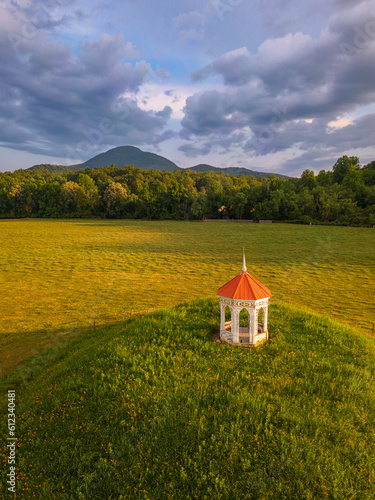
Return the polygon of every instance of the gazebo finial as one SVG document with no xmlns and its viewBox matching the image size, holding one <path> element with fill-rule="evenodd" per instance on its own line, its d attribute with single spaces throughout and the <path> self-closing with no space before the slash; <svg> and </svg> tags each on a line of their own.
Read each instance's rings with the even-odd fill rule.
<svg viewBox="0 0 375 500">
<path fill-rule="evenodd" d="M 243 248 L 243 266 L 242 271 L 245 272 L 247 271 L 246 261 L 244 247 Z"/>
</svg>

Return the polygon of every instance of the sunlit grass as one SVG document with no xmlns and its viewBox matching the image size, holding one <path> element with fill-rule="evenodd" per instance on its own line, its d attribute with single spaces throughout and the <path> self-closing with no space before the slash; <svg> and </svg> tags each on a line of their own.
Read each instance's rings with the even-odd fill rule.
<svg viewBox="0 0 375 500">
<path fill-rule="evenodd" d="M 374 229 L 318 226 L 301 226 L 281 224 L 239 224 L 160 221 L 36 220 L 0 221 L 0 277 L 1 281 L 0 350 L 3 373 L 14 367 L 22 360 L 61 339 L 69 338 L 80 333 L 79 329 L 122 321 L 132 313 L 169 306 L 188 300 L 215 295 L 218 287 L 241 271 L 242 246 L 245 246 L 249 272 L 272 290 L 273 297 L 329 316 L 370 334 L 374 323 L 375 233 Z"/>
<path fill-rule="evenodd" d="M 17 497 L 24 499 L 156 500 L 277 499 L 374 499 L 375 443 L 373 417 L 375 410 L 375 340 L 332 321 L 285 305 L 273 303 L 270 310 L 271 343 L 261 348 L 248 350 L 212 342 L 212 336 L 219 328 L 219 306 L 216 298 L 183 305 L 99 330 L 63 346 L 52 360 L 53 349 L 29 369 L 12 373 L 7 385 L 13 385 L 21 373 L 25 385 L 17 387 L 18 456 Z M 1 430 L 5 436 L 5 419 L 1 419 Z M 1 458 L 5 465 L 6 453 L 3 447 Z M 2 477 L 4 489 L 6 465 Z"/>
</svg>

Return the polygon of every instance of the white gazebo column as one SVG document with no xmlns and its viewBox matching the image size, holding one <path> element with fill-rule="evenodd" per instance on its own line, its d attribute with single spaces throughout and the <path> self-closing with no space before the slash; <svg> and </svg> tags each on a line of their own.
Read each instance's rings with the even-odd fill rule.
<svg viewBox="0 0 375 500">
<path fill-rule="evenodd" d="M 239 312 L 240 314 L 239 308 L 233 306 L 232 311 L 232 339 L 233 343 L 239 343 Z"/>
<path fill-rule="evenodd" d="M 254 334 L 255 336 L 258 335 L 258 322 L 259 312 L 260 308 L 259 307 L 255 307 L 254 312 L 255 312 L 254 317 Z"/>
<path fill-rule="evenodd" d="M 220 326 L 220 335 L 221 337 L 221 333 L 225 330 L 225 310 L 226 306 L 225 304 L 221 302 L 221 309 Z"/>
<path fill-rule="evenodd" d="M 268 302 L 267 304 L 263 309 L 263 330 L 266 335 L 267 340 L 269 340 L 268 325 Z"/>
<path fill-rule="evenodd" d="M 254 334 L 255 316 L 255 310 L 253 307 L 250 311 L 249 316 L 250 323 L 249 328 L 249 343 L 252 344 L 253 344 L 254 340 L 255 332 Z"/>
<path fill-rule="evenodd" d="M 233 342 L 233 338 L 234 326 L 235 318 L 233 309 L 233 305 L 232 304 L 229 306 L 230 310 L 231 317 L 230 326 L 230 331 L 231 339 Z"/>
<path fill-rule="evenodd" d="M 249 338 L 249 342 L 251 345 L 251 340 L 252 336 L 251 332 L 252 316 L 252 309 L 248 308 L 246 308 L 246 309 L 248 313 L 248 326 Z"/>
</svg>

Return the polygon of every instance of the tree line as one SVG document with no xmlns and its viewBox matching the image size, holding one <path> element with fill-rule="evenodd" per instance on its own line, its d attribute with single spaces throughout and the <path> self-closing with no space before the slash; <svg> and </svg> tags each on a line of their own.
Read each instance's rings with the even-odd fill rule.
<svg viewBox="0 0 375 500">
<path fill-rule="evenodd" d="M 0 173 L 0 218 L 37 217 L 63 218 L 72 217 L 89 218 L 93 217 L 110 218 L 200 220 L 204 218 L 243 219 L 325 223 L 371 226 L 375 224 L 375 161 L 361 167 L 357 157 L 343 156 L 337 160 L 331 171 L 321 170 L 317 176 L 310 170 L 305 170 L 300 178 L 282 179 L 273 175 L 259 178 L 244 175 L 236 176 L 214 172 L 201 173 L 188 170 L 171 172 L 141 169 L 130 166 L 119 168 L 115 165 L 99 168 L 59 173 L 40 170 L 22 170 Z"/>
</svg>

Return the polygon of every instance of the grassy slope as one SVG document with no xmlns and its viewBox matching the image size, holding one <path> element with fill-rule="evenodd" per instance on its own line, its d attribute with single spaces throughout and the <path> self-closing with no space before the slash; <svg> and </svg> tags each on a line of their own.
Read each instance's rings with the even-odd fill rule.
<svg viewBox="0 0 375 500">
<path fill-rule="evenodd" d="M 210 339 L 219 328 L 219 305 L 213 299 L 182 305 L 97 331 L 62 348 L 52 363 L 53 350 L 35 363 L 29 374 L 26 368 L 20 372 L 26 385 L 17 388 L 18 492 L 21 499 L 158 499 L 336 499 L 371 500 L 375 494 L 374 426 L 375 340 L 323 317 L 318 317 L 285 305 L 272 305 L 270 315 L 271 343 L 255 350 L 219 345 Z"/>
<path fill-rule="evenodd" d="M 131 221 L 45 220 L 0 221 L 0 277 L 2 309 L 0 316 L 0 360 L 3 373 L 14 367 L 22 360 L 46 347 L 60 343 L 97 325 L 118 322 L 130 316 L 131 312 L 170 306 L 187 300 L 214 295 L 219 286 L 240 272 L 242 265 L 242 245 L 246 250 L 249 272 L 270 288 L 274 297 L 331 317 L 370 334 L 375 318 L 374 299 L 375 265 L 374 255 L 375 233 L 374 229 L 276 224 L 237 224 Z"/>
</svg>

